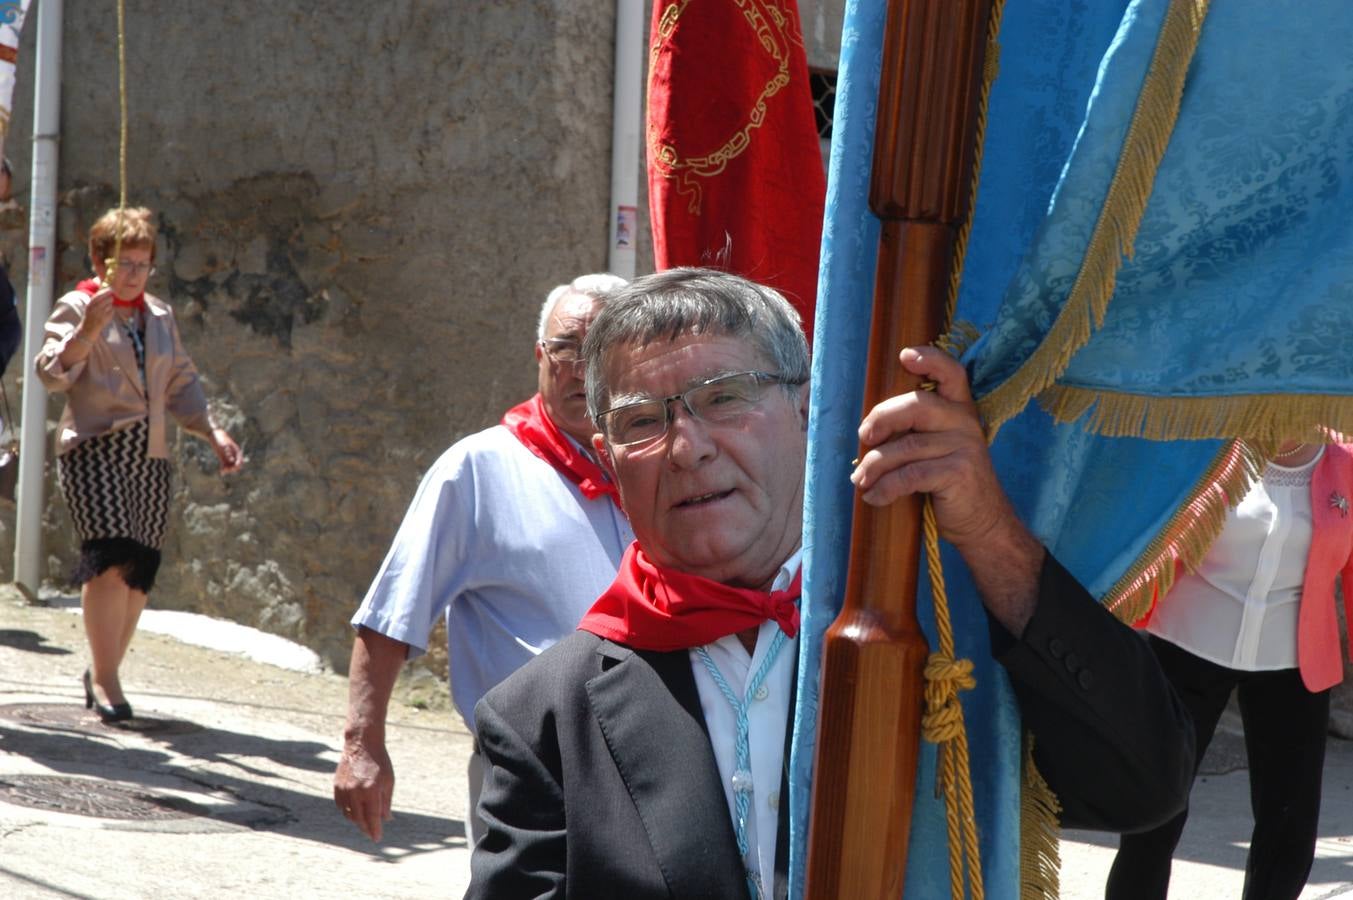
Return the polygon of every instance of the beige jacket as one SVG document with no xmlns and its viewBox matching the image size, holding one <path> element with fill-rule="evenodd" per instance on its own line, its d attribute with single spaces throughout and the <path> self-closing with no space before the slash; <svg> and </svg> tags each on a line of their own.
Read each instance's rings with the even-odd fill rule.
<svg viewBox="0 0 1353 900">
<path fill-rule="evenodd" d="M 59 456 L 87 439 L 130 426 L 137 421 L 149 419 L 149 457 L 168 458 L 165 417 L 166 410 L 186 430 L 208 439 L 213 426 L 198 373 L 183 347 L 171 308 L 165 302 L 146 294 L 145 386 L 141 381 L 133 345 L 114 319 L 110 321 L 84 360 L 65 369 L 58 360 L 78 328 L 89 296 L 77 290 L 60 298 L 45 325 L 44 343 L 34 362 L 37 375 L 49 391 L 67 393 L 67 402 L 59 423 L 56 451 Z"/>
</svg>

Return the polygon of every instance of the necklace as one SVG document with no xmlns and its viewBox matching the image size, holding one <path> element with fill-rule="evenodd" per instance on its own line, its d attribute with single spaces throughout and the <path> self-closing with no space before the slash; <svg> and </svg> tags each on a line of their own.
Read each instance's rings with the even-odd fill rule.
<svg viewBox="0 0 1353 900">
<path fill-rule="evenodd" d="M 1284 459 L 1293 457 L 1305 451 L 1308 445 L 1304 444 L 1298 444 L 1297 446 L 1287 451 L 1275 453 L 1272 459 Z"/>
</svg>

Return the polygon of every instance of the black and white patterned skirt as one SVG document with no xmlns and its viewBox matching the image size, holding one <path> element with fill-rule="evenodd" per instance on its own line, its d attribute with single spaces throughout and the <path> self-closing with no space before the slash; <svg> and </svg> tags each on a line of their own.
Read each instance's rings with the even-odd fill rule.
<svg viewBox="0 0 1353 900">
<path fill-rule="evenodd" d="M 148 592 L 153 584 L 167 527 L 171 493 L 171 465 L 168 459 L 148 458 L 149 425 L 144 419 L 130 427 L 86 440 L 58 458 L 60 486 L 81 543 L 81 559 L 72 578 L 78 585 L 112 567 L 120 567 L 129 586 Z"/>
</svg>

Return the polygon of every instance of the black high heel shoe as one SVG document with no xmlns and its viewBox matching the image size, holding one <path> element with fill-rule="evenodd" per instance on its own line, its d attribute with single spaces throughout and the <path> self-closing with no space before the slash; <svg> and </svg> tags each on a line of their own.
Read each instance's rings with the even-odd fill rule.
<svg viewBox="0 0 1353 900">
<path fill-rule="evenodd" d="M 95 701 L 94 708 L 104 724 L 129 720 L 133 718 L 133 713 L 131 705 L 125 702 L 108 706 Z"/>
<path fill-rule="evenodd" d="M 88 667 L 83 674 L 82 678 L 85 694 L 85 709 L 93 708 L 104 723 L 124 721 L 133 718 L 133 712 L 129 703 L 106 705 L 98 702 L 92 688 L 92 678 Z"/>
</svg>

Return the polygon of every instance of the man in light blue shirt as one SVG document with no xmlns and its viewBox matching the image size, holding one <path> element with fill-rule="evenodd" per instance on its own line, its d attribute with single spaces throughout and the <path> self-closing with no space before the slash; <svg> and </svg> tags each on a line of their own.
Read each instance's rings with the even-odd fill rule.
<svg viewBox="0 0 1353 900">
<path fill-rule="evenodd" d="M 539 394 L 509 411 L 500 424 L 464 438 L 445 452 L 424 476 L 388 554 L 352 622 L 357 631 L 350 667 L 350 694 L 343 753 L 335 775 L 334 796 L 341 811 L 375 841 L 389 817 L 395 774 L 383 740 L 388 699 L 405 660 L 424 652 L 437 617 L 446 615 L 452 699 L 473 734 L 473 707 L 487 690 L 576 627 L 582 615 L 613 580 L 619 561 L 633 534 L 608 479 L 587 450 L 594 429 L 587 412 L 578 350 L 605 292 L 625 283 L 611 275 L 589 275 L 553 290 L 542 307 L 536 349 Z M 475 808 L 482 778 L 477 746 L 469 770 L 470 810 Z M 466 815 L 472 839 L 480 831 L 475 815 Z"/>
</svg>

